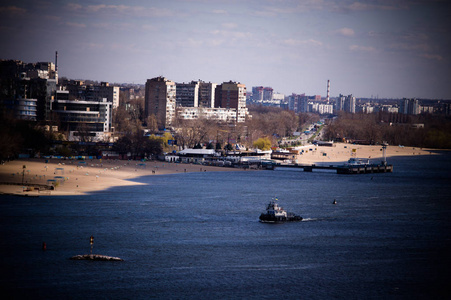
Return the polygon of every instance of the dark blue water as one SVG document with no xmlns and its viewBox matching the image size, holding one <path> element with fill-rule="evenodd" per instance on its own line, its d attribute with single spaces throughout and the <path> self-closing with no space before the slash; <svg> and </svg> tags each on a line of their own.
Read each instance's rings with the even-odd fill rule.
<svg viewBox="0 0 451 300">
<path fill-rule="evenodd" d="M 2 196 L 0 201 L 1 293 L 11 298 L 74 299 L 275 299 L 324 299 L 337 298 L 418 299 L 445 298 L 449 291 L 451 241 L 450 230 L 451 154 L 437 156 L 393 158 L 388 161 L 394 164 L 394 174 L 337 175 L 333 172 L 268 171 L 212 172 L 143 177 L 138 180 L 149 185 L 117 188 L 87 196 L 33 198 Z M 274 225 L 258 223 L 258 218 L 268 201 L 276 196 L 283 207 L 304 217 L 305 222 Z M 93 253 L 122 257 L 124 262 L 72 261 L 71 256 L 90 253 L 89 238 L 94 235 Z M 44 240 L 48 246 L 46 251 L 40 250 Z"/>
</svg>

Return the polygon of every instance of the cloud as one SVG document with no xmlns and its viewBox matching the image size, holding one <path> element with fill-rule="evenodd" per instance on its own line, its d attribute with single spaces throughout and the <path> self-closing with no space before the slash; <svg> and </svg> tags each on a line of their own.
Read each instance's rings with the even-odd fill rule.
<svg viewBox="0 0 451 300">
<path fill-rule="evenodd" d="M 144 24 L 140 27 L 144 30 L 147 31 L 154 31 L 156 30 L 156 26 L 155 26 L 148 24 Z"/>
<path fill-rule="evenodd" d="M 289 46 L 314 46 L 318 47 L 323 45 L 323 43 L 319 41 L 312 39 L 305 40 L 291 39 L 287 39 L 283 41 L 283 43 Z"/>
<path fill-rule="evenodd" d="M 60 21 L 62 19 L 61 16 L 46 15 L 42 17 L 44 18 L 44 19 L 55 22 Z"/>
<path fill-rule="evenodd" d="M 225 43 L 225 40 L 223 39 L 212 39 L 208 41 L 209 45 L 215 47 L 219 46 Z"/>
<path fill-rule="evenodd" d="M 387 11 L 404 9 L 408 8 L 407 3 L 403 3 L 403 1 L 398 1 L 398 4 L 394 1 L 385 1 L 387 3 L 384 3 L 384 1 L 379 1 L 380 2 L 375 4 L 371 3 L 365 3 L 362 1 L 356 1 L 351 4 L 344 7 L 346 10 L 355 11 L 370 11 L 383 10 Z"/>
<path fill-rule="evenodd" d="M 71 27 L 80 28 L 85 28 L 87 27 L 86 24 L 80 23 L 70 22 L 66 22 L 65 24 Z"/>
<path fill-rule="evenodd" d="M 269 1 L 271 5 L 261 5 L 252 13 L 257 16 L 264 16 L 266 17 L 287 14 L 295 14 L 319 11 L 344 12 L 375 11 L 385 11 L 404 10 L 408 9 L 413 5 L 417 4 L 418 1 L 404 0 L 392 1 L 394 0 L 360 0 L 356 1 L 334 0 L 304 0 L 300 1 Z"/>
<path fill-rule="evenodd" d="M 28 10 L 15 6 L 8 6 L 6 7 L 0 7 L 0 13 L 18 15 L 22 15 L 26 13 L 27 11 Z"/>
<path fill-rule="evenodd" d="M 99 4 L 101 5 L 88 5 L 86 8 L 87 11 L 90 12 L 96 12 L 102 9 L 104 9 L 108 7 L 108 6 L 104 4 Z"/>
<path fill-rule="evenodd" d="M 67 9 L 68 9 L 72 11 L 77 11 L 82 9 L 82 6 L 79 4 L 73 3 L 69 3 L 66 5 Z"/>
<path fill-rule="evenodd" d="M 392 49 L 398 50 L 413 51 L 429 51 L 431 50 L 431 46 L 429 44 L 425 43 L 420 44 L 412 43 L 405 43 L 399 42 L 401 43 L 394 43 L 389 46 Z"/>
<path fill-rule="evenodd" d="M 217 9 L 219 10 L 213 10 L 212 13 L 217 14 L 227 14 L 229 13 L 225 10 L 221 10 Z"/>
<path fill-rule="evenodd" d="M 355 35 L 355 34 L 354 30 L 350 28 L 344 27 L 345 28 L 341 28 L 335 31 L 336 34 L 342 35 L 347 37 L 351 37 Z"/>
<path fill-rule="evenodd" d="M 368 46 L 352 45 L 350 47 L 349 45 L 349 50 L 353 51 L 366 52 L 376 52 L 376 49 L 374 47 Z"/>
<path fill-rule="evenodd" d="M 188 39 L 185 44 L 186 45 L 190 47 L 201 47 L 203 45 L 203 41 L 194 39 L 192 38 L 188 38 Z"/>
<path fill-rule="evenodd" d="M 211 34 L 218 36 L 221 36 L 230 39 L 242 39 L 251 37 L 251 35 L 249 32 L 245 32 L 228 30 L 213 30 L 215 31 L 211 31 Z"/>
<path fill-rule="evenodd" d="M 83 6 L 79 4 L 73 3 L 69 3 L 66 7 L 72 11 L 77 11 L 92 14 L 103 14 L 126 15 L 140 17 L 166 17 L 174 15 L 174 11 L 169 9 L 162 9 L 154 7 L 135 6 L 119 5 L 105 5 L 107 4 L 89 5 Z"/>
<path fill-rule="evenodd" d="M 271 16 L 275 16 L 285 14 L 293 14 L 309 12 L 317 10 L 322 10 L 330 6 L 323 0 L 304 0 L 302 1 L 294 1 L 295 5 L 291 5 L 292 1 L 281 1 L 275 5 L 270 5 L 262 6 L 252 13 L 255 14 L 253 15 L 266 17 Z"/>
<path fill-rule="evenodd" d="M 233 29 L 238 27 L 239 26 L 235 23 L 224 23 L 223 22 L 222 27 L 228 29 Z"/>
<path fill-rule="evenodd" d="M 444 58 L 440 55 L 436 54 L 431 54 L 425 53 L 420 55 L 421 57 L 431 60 L 435 60 L 440 61 Z"/>
<path fill-rule="evenodd" d="M 94 43 L 83 43 L 82 46 L 83 47 L 86 49 L 94 50 L 98 50 L 104 48 L 105 45 L 104 44 Z"/>
</svg>

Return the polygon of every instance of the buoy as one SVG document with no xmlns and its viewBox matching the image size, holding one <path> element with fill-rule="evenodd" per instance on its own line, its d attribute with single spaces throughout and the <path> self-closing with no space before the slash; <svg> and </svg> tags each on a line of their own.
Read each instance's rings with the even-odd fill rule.
<svg viewBox="0 0 451 300">
<path fill-rule="evenodd" d="M 334 198 L 333 204 L 337 204 L 336 200 Z"/>
<path fill-rule="evenodd" d="M 45 251 L 46 249 L 46 244 L 44 241 L 42 245 L 42 250 Z"/>
</svg>

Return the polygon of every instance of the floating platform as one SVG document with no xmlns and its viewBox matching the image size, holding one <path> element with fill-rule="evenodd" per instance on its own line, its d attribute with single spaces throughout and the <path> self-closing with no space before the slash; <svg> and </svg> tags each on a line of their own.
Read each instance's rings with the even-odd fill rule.
<svg viewBox="0 0 451 300">
<path fill-rule="evenodd" d="M 94 254 L 86 254 L 84 255 L 77 255 L 70 258 L 72 260 L 85 260 L 104 261 L 122 261 L 124 260 L 118 257 L 114 257 L 102 255 Z"/>
<path fill-rule="evenodd" d="M 337 170 L 337 174 L 357 174 L 376 173 L 388 173 L 393 172 L 393 165 L 368 165 L 354 166 L 350 165 L 352 166 L 338 166 L 336 170 Z"/>
</svg>

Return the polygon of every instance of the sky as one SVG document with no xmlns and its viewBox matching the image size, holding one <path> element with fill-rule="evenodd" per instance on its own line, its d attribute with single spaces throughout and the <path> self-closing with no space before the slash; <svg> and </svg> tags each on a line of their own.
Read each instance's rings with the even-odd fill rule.
<svg viewBox="0 0 451 300">
<path fill-rule="evenodd" d="M 30 62 L 55 61 L 55 51 L 58 51 L 58 75 L 73 79 L 87 79 L 117 83 L 144 84 L 147 79 L 163 76 L 176 82 L 188 82 L 195 80 L 220 83 L 231 80 L 243 83 L 250 91 L 253 86 L 270 86 L 276 92 L 326 96 L 327 80 L 330 80 L 330 97 L 352 94 L 357 97 L 451 99 L 451 1 L 445 0 L 230 0 L 151 0 L 147 1 L 67 0 L 1 0 L 0 5 L 0 59 L 14 59 Z"/>
</svg>

